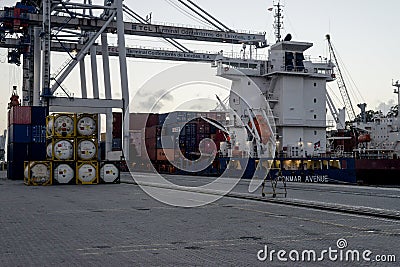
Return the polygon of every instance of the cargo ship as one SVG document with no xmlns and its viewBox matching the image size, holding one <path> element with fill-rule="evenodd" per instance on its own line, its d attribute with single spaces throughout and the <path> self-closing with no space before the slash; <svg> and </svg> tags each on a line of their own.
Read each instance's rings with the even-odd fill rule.
<svg viewBox="0 0 400 267">
<path fill-rule="evenodd" d="M 325 183 L 346 183 L 353 184 L 357 183 L 354 157 L 328 156 L 328 152 L 319 156 L 305 156 L 299 153 L 292 156 L 286 156 L 284 147 L 280 152 L 274 152 L 276 157 L 255 157 L 248 154 L 243 154 L 244 151 L 226 148 L 238 146 L 227 133 L 213 124 L 226 125 L 227 112 L 199 112 L 180 111 L 164 114 L 131 113 L 130 141 L 130 159 L 128 163 L 130 171 L 148 172 L 155 171 L 162 174 L 212 176 L 241 177 L 248 180 L 253 177 L 264 178 L 270 173 L 271 178 L 280 172 L 288 182 Z M 121 150 L 121 126 L 122 117 L 120 113 L 114 113 L 113 142 L 113 150 Z M 199 160 L 203 155 L 205 164 L 199 169 Z M 313 144 L 313 149 L 320 150 L 319 146 Z M 250 145 L 250 141 L 246 141 L 246 145 Z M 173 122 L 165 118 L 172 118 Z M 236 155 L 229 154 L 227 153 L 236 153 Z"/>
<path fill-rule="evenodd" d="M 232 82 L 228 103 L 224 104 L 217 98 L 220 103 L 219 112 L 195 112 L 177 111 L 166 114 L 130 114 L 130 144 L 128 165 L 131 170 L 150 171 L 173 174 L 212 175 L 244 178 L 274 176 L 279 173 L 289 182 L 343 183 L 357 184 L 355 158 L 351 155 L 340 155 L 331 150 L 327 142 L 328 130 L 332 125 L 326 121 L 327 83 L 335 81 L 334 65 L 331 60 L 321 58 L 316 60 L 305 54 L 312 47 L 313 43 L 293 41 L 290 33 L 282 40 L 280 32 L 282 13 L 278 2 L 275 15 L 277 22 L 276 43 L 270 46 L 267 60 L 257 60 L 242 58 L 238 60 L 217 60 L 212 64 L 217 70 L 217 75 Z M 114 113 L 114 150 L 122 149 L 122 116 Z"/>
<path fill-rule="evenodd" d="M 328 95 L 326 89 L 327 83 L 335 81 L 334 63 L 328 59 L 311 60 L 305 53 L 314 44 L 306 42 L 295 42 L 289 34 L 284 40 L 278 41 L 270 47 L 268 60 L 263 63 L 244 69 L 239 65 L 216 62 L 217 75 L 232 81 L 229 103 L 218 112 L 192 112 L 180 111 L 164 114 L 131 114 L 131 152 L 133 160 L 129 163 L 133 170 L 149 170 L 153 168 L 160 173 L 194 175 L 221 175 L 245 178 L 275 176 L 279 173 L 289 182 L 368 184 L 399 184 L 398 178 L 400 173 L 399 146 L 399 117 L 377 117 L 371 122 L 364 121 L 354 122 L 343 128 L 337 120 L 336 130 L 331 130 L 335 124 L 326 120 Z M 115 134 L 121 136 L 120 126 L 123 116 L 115 114 Z M 360 117 L 365 117 L 365 105 Z"/>
<path fill-rule="evenodd" d="M 353 127 L 355 130 L 358 143 L 357 147 L 352 151 L 355 155 L 357 176 L 360 181 L 364 181 L 371 184 L 394 184 L 398 185 L 400 182 L 400 161 L 399 157 L 400 153 L 400 119 L 397 107 L 397 114 L 382 116 L 383 115 L 376 116 L 368 123 L 363 115 L 364 121 L 354 123 Z M 394 92 L 398 95 L 400 86 L 397 81 L 394 85 L 397 89 Z"/>
</svg>

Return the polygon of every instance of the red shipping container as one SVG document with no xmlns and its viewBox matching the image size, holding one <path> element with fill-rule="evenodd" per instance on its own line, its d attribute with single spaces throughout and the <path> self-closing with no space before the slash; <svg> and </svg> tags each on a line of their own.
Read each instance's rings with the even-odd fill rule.
<svg viewBox="0 0 400 267">
<path fill-rule="evenodd" d="M 112 133 L 113 139 L 121 139 L 122 137 L 122 113 L 119 113 L 113 112 L 113 128 Z"/>
<path fill-rule="evenodd" d="M 149 114 L 147 120 L 146 127 L 150 127 L 158 125 L 159 121 L 159 117 L 158 114 Z"/>
<path fill-rule="evenodd" d="M 13 106 L 10 111 L 9 122 L 10 126 L 12 124 L 31 124 L 31 107 L 29 106 Z"/>
<path fill-rule="evenodd" d="M 148 113 L 131 113 L 130 116 L 130 130 L 140 130 L 145 129 L 146 125 L 146 122 L 149 115 Z"/>
<path fill-rule="evenodd" d="M 152 138 L 150 139 L 145 139 L 145 145 L 146 149 L 156 149 L 156 140 Z"/>
<path fill-rule="evenodd" d="M 153 127 L 146 127 L 145 134 L 145 138 L 148 139 L 153 139 L 155 143 L 156 142 L 157 134 L 157 128 L 159 127 L 155 126 L 151 126 Z"/>
<path fill-rule="evenodd" d="M 157 149 L 157 160 L 160 161 L 168 161 L 168 157 L 172 162 L 174 159 L 174 149 Z"/>
<path fill-rule="evenodd" d="M 156 161 L 157 159 L 157 149 L 155 148 L 147 148 L 146 151 L 147 149 L 147 154 L 148 158 L 152 161 Z"/>
</svg>

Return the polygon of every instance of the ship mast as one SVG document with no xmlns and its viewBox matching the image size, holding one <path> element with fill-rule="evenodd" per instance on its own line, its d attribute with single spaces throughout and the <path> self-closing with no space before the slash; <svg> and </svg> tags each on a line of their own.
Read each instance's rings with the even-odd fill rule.
<svg viewBox="0 0 400 267">
<path fill-rule="evenodd" d="M 282 19 L 283 21 L 282 9 L 280 8 L 284 7 L 280 4 L 280 1 L 278 1 L 277 4 L 274 4 L 274 7 L 276 7 L 276 11 L 274 15 L 275 18 L 274 25 L 275 32 L 276 42 L 277 43 L 281 41 L 281 31 L 283 28 L 283 24 Z"/>
<path fill-rule="evenodd" d="M 398 102 L 397 104 L 398 108 L 397 108 L 398 110 L 397 117 L 400 118 L 400 85 L 398 80 L 395 82 L 392 81 L 392 86 L 396 87 L 396 89 L 394 89 L 394 93 L 398 95 Z"/>
</svg>

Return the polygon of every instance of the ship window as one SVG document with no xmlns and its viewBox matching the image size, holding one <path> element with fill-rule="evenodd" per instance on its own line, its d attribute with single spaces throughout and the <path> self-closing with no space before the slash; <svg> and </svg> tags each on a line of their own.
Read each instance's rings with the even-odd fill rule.
<svg viewBox="0 0 400 267">
<path fill-rule="evenodd" d="M 317 131 L 314 131 L 314 135 L 317 135 Z"/>
<path fill-rule="evenodd" d="M 314 83 L 314 87 L 318 86 L 317 85 L 317 83 Z"/>
<path fill-rule="evenodd" d="M 304 65 L 303 60 L 305 59 L 303 53 L 295 53 L 295 62 L 297 71 L 303 71 L 304 69 Z"/>
<path fill-rule="evenodd" d="M 317 115 L 315 113 L 314 115 L 314 119 L 317 119 Z"/>
<path fill-rule="evenodd" d="M 316 97 L 315 99 L 314 97 L 314 103 L 318 102 L 317 101 Z"/>
<path fill-rule="evenodd" d="M 339 160 L 330 160 L 329 163 L 329 168 L 332 169 L 341 169 L 340 163 Z"/>
<path fill-rule="evenodd" d="M 249 87 L 251 84 L 251 82 L 249 80 L 248 83 Z"/>
<path fill-rule="evenodd" d="M 292 71 L 294 67 L 293 61 L 294 57 L 293 53 L 291 52 L 285 52 L 285 69 L 288 71 Z"/>
<path fill-rule="evenodd" d="M 328 166 L 329 162 L 328 160 L 323 160 L 323 161 L 322 169 L 325 169 L 323 170 L 328 169 L 329 164 Z"/>
</svg>

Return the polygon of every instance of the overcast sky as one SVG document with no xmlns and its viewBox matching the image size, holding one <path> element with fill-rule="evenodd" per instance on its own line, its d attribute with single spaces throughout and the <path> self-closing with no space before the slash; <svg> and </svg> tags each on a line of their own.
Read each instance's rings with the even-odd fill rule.
<svg viewBox="0 0 400 267">
<path fill-rule="evenodd" d="M 369 108 L 386 107 L 380 103 L 388 103 L 397 98 L 393 93 L 391 79 L 400 79 L 400 54 L 399 50 L 400 38 L 398 27 L 400 4 L 399 0 L 386 0 L 381 2 L 366 0 L 338 0 L 332 1 L 310 0 L 283 0 L 284 9 L 284 35 L 291 32 L 294 41 L 305 41 L 314 43 L 314 47 L 305 52 L 315 58 L 328 56 L 327 44 L 324 36 L 329 33 L 339 56 L 351 77 L 347 77 L 353 100 L 353 105 L 364 100 Z M 250 31 L 265 32 L 269 43 L 275 43 L 272 26 L 273 22 L 273 13 L 267 10 L 274 3 L 270 0 L 232 1 L 225 0 L 196 0 L 197 3 L 231 28 Z M 177 0 L 155 0 L 147 1 L 125 0 L 125 4 L 143 16 L 152 12 L 153 22 L 167 22 L 179 24 L 203 26 L 203 23 L 191 17 L 174 7 L 170 2 L 177 3 Z M 152 60 L 130 60 L 128 62 L 129 79 L 131 95 L 153 76 L 164 70 L 181 63 L 169 62 L 160 62 Z M 0 81 L 2 97 L 0 103 L 2 111 L 0 117 L 0 129 L 6 128 L 6 117 L 5 113 L 12 85 L 16 84 L 20 88 L 22 84 L 14 75 L 23 72 L 17 68 L 6 63 L 6 50 L 0 49 Z M 192 50 L 218 51 L 222 49 L 226 51 L 239 51 L 240 47 L 225 46 L 215 43 L 209 44 L 180 41 Z M 128 35 L 127 42 L 129 46 L 138 45 L 149 47 L 168 47 L 158 39 L 142 38 Z M 112 70 L 113 89 L 116 96 L 120 95 L 117 62 L 116 58 L 111 60 Z M 77 79 L 78 68 L 65 83 L 68 89 L 78 96 L 80 91 Z M 64 55 L 54 55 L 52 59 L 53 71 L 68 57 Z M 13 5 L 16 1 L 6 0 L 0 0 L 0 7 Z M 331 82 L 332 94 L 340 95 L 335 85 Z M 103 74 L 99 69 L 99 78 Z M 267 50 L 258 52 L 266 54 Z M 97 63 L 101 67 L 101 60 Z M 357 87 L 361 94 L 357 94 Z M 350 79 L 355 82 L 353 86 Z M 112 43 L 114 38 L 109 38 Z"/>
</svg>

